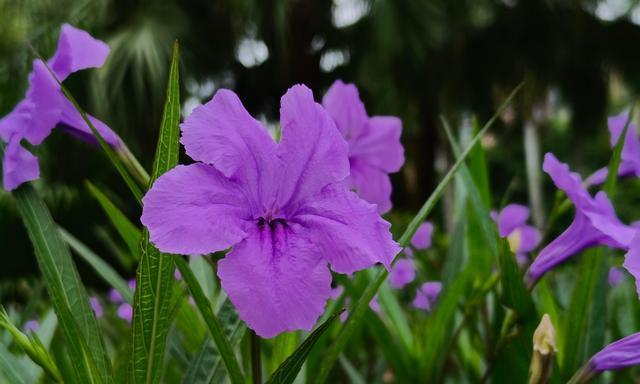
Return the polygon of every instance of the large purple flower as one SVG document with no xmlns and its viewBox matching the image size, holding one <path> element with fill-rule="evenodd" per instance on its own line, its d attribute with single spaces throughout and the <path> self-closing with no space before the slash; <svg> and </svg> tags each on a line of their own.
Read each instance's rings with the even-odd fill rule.
<svg viewBox="0 0 640 384">
<path fill-rule="evenodd" d="M 278 144 L 272 140 L 266 128 L 250 116 L 236 95 L 228 90 L 219 90 L 211 101 L 195 110 L 182 125 L 182 141 L 188 155 L 199 163 L 186 166 L 178 166 L 158 179 L 143 200 L 142 222 L 150 231 L 151 241 L 163 252 L 183 254 L 203 254 L 233 248 L 217 265 L 222 286 L 246 323 L 262 337 L 271 337 L 285 331 L 312 328 L 331 293 L 331 276 L 327 263 L 338 273 L 351 273 L 380 262 L 388 268 L 400 249 L 391 237 L 388 223 L 380 218 L 375 206 L 366 202 L 345 187 L 343 181 L 349 174 L 347 145 L 327 113 L 313 98 L 312 92 L 304 86 L 298 85 L 288 90 L 281 100 L 282 139 Z"/>
<path fill-rule="evenodd" d="M 33 63 L 33 68 L 29 78 L 29 87 L 25 98 L 17 104 L 12 112 L 0 120 L 0 138 L 7 143 L 3 161 L 3 185 L 6 190 L 13 190 L 23 183 L 39 178 L 39 160 L 21 145 L 23 139 L 33 145 L 40 145 L 56 126 L 74 135 L 90 141 L 96 141 L 91 131 L 79 113 L 63 94 L 58 83 L 41 60 L 37 59 Z M 95 39 L 86 32 L 64 23 L 62 27 L 57 49 L 55 55 L 46 62 L 61 82 L 72 73 L 84 69 L 102 66 L 109 52 L 109 47 L 103 42 Z M 108 143 L 116 148 L 122 145 L 117 135 L 102 122 L 89 115 L 89 118 Z"/>
<path fill-rule="evenodd" d="M 339 80 L 332 85 L 323 98 L 323 105 L 348 143 L 350 175 L 346 181 L 349 187 L 354 190 L 364 199 L 371 203 L 377 204 L 379 213 L 388 212 L 392 207 L 391 198 L 392 186 L 388 174 L 399 171 L 404 162 L 404 150 L 400 141 L 402 126 L 401 120 L 392 116 L 377 116 L 369 117 L 359 96 L 357 88 L 352 84 L 346 84 Z"/>
<path fill-rule="evenodd" d="M 573 255 L 589 247 L 600 245 L 623 249 L 628 249 L 635 232 L 633 228 L 623 224 L 617 217 L 611 203 L 604 192 L 597 193 L 595 197 L 591 196 L 585 188 L 579 175 L 570 171 L 568 165 L 559 162 L 551 153 L 547 153 L 544 160 L 543 169 L 552 178 L 555 185 L 565 192 L 574 205 L 576 210 L 575 218 L 570 226 L 559 236 L 544 248 L 530 266 L 527 275 L 528 284 L 531 285 L 550 269 L 563 262 Z"/>
<path fill-rule="evenodd" d="M 634 175 L 640 178 L 640 141 L 638 137 L 638 132 L 635 124 L 630 123 L 624 141 L 621 156 L 621 162 L 619 166 L 618 173 L 618 177 L 625 177 Z M 610 134 L 610 143 L 611 147 L 615 147 L 623 131 L 629 116 L 628 113 L 622 113 L 614 117 L 608 118 L 608 126 Z M 586 185 L 598 185 L 604 183 L 608 174 L 608 167 L 603 167 L 587 178 Z"/>
<path fill-rule="evenodd" d="M 526 224 L 530 213 L 529 208 L 519 204 L 509 204 L 498 214 L 491 215 L 497 223 L 500 237 L 507 238 L 511 251 L 516 254 L 517 260 L 527 262 L 526 254 L 530 252 L 539 244 L 541 237 L 539 230 L 532 226 Z"/>
</svg>

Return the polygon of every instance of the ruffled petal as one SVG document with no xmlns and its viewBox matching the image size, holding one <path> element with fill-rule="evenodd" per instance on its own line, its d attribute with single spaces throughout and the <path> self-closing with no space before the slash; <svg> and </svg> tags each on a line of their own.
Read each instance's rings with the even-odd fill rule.
<svg viewBox="0 0 640 384">
<path fill-rule="evenodd" d="M 323 311 L 326 303 L 331 294 L 331 274 L 324 260 L 320 256 L 316 245 L 304 237 L 303 229 L 293 225 L 283 225 L 277 224 L 273 228 L 268 225 L 261 228 L 254 227 L 247 238 L 235 246 L 231 252 L 218 263 L 218 273 L 222 287 L 236 307 L 241 318 L 261 337 L 270 338 L 285 331 L 304 330 L 311 330 Z"/>
<path fill-rule="evenodd" d="M 225 178 L 221 173 L 211 166 L 202 163 L 186 166 L 179 165 L 157 179 L 143 199 L 142 223 L 149 229 L 151 242 L 161 251 L 168 253 L 196 255 L 223 250 L 239 242 L 247 236 L 246 226 L 253 223 L 243 191 L 237 182 Z"/>
<path fill-rule="evenodd" d="M 59 127 L 70 134 L 90 143 L 94 144 L 98 144 L 98 140 L 94 135 L 90 128 L 72 103 L 65 98 L 63 101 L 62 113 L 60 119 Z M 91 115 L 87 115 L 88 118 L 100 134 L 111 147 L 118 148 L 122 146 L 122 142 L 118 135 L 114 132 L 104 123 Z"/>
<path fill-rule="evenodd" d="M 337 127 L 347 141 L 350 142 L 359 136 L 364 128 L 368 118 L 364 105 L 360 99 L 357 88 L 352 84 L 346 84 L 340 80 L 336 80 L 331 86 L 323 98 L 322 104 L 334 121 Z"/>
<path fill-rule="evenodd" d="M 266 128 L 256 120 L 250 116 L 235 93 L 229 90 L 222 89 L 215 94 L 211 101 L 195 109 L 187 119 L 181 125 L 182 134 L 181 141 L 185 148 L 186 152 L 192 159 L 213 165 L 217 169 L 226 176 L 240 180 L 251 193 L 257 203 L 268 204 L 269 200 L 273 200 L 274 189 L 278 184 L 278 174 L 280 170 L 275 163 L 276 144 L 270 136 Z"/>
<path fill-rule="evenodd" d="M 497 222 L 498 222 L 499 235 L 502 237 L 506 237 L 517 228 L 525 224 L 529 216 L 529 208 L 519 204 L 509 204 L 499 214 Z"/>
<path fill-rule="evenodd" d="M 32 154 L 21 145 L 19 136 L 14 136 L 9 142 L 5 150 L 2 167 L 3 171 L 3 186 L 5 190 L 12 191 L 23 183 L 29 181 L 37 180 L 40 174 L 38 158 Z"/>
<path fill-rule="evenodd" d="M 282 98 L 280 111 L 282 132 L 282 138 L 278 146 L 277 153 L 281 161 L 282 171 L 284 176 L 279 187 L 277 202 L 280 208 L 292 210 L 302 201 L 320 192 L 322 188 L 331 183 L 344 180 L 349 174 L 348 151 L 346 142 L 325 110 L 319 104 L 315 103 L 311 90 L 302 85 L 296 85 L 289 89 Z"/>
<path fill-rule="evenodd" d="M 399 118 L 391 116 L 374 116 L 368 120 L 363 131 L 358 138 L 353 141 L 350 146 L 350 157 L 363 161 L 388 173 L 393 173 L 399 171 L 404 162 L 404 149 L 400 140 L 402 129 L 402 123 Z"/>
<path fill-rule="evenodd" d="M 377 168 L 353 158 L 350 160 L 351 172 L 349 178 L 345 181 L 350 189 L 354 190 L 359 196 L 368 202 L 377 205 L 378 211 L 381 214 L 388 212 L 392 206 L 391 198 L 392 186 L 391 181 L 387 173 Z"/>
<path fill-rule="evenodd" d="M 309 235 L 319 247 L 325 259 L 330 263 L 333 270 L 339 273 L 351 273 L 371 266 L 377 263 L 383 263 L 389 270 L 394 257 L 402 250 L 393 239 L 389 230 L 390 224 L 382 219 L 378 214 L 375 206 L 367 203 L 352 192 L 346 190 L 343 184 L 337 183 L 326 187 L 320 193 L 303 205 L 290 220 L 300 224 L 308 231 Z"/>
<path fill-rule="evenodd" d="M 430 222 L 424 222 L 419 226 L 411 240 L 411 244 L 414 248 L 424 250 L 422 249 L 427 249 L 431 247 L 433 230 L 433 224 Z"/>
<path fill-rule="evenodd" d="M 640 299 L 640 233 L 634 237 L 631 246 L 629 250 L 626 254 L 623 266 L 634 278 L 636 286 L 637 294 Z"/>
<path fill-rule="evenodd" d="M 105 43 L 92 37 L 89 33 L 65 23 L 62 27 L 57 49 L 55 55 L 47 62 L 61 82 L 72 73 L 84 69 L 101 67 L 104 63 L 110 51 L 109 46 Z"/>
</svg>

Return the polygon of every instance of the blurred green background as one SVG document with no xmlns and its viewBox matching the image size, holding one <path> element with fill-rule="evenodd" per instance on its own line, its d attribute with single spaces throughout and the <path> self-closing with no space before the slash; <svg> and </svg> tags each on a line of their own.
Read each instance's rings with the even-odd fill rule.
<svg viewBox="0 0 640 384">
<path fill-rule="evenodd" d="M 30 44 L 47 58 L 54 51 L 61 23 L 68 22 L 109 43 L 112 52 L 104 68 L 74 74 L 66 83 L 87 110 L 109 124 L 148 168 L 153 156 L 163 101 L 172 41 L 180 40 L 183 111 L 185 115 L 221 87 L 235 89 L 252 115 L 268 122 L 276 122 L 280 96 L 294 83 L 305 83 L 313 89 L 318 100 L 336 78 L 357 84 L 370 114 L 399 115 L 403 120 L 407 165 L 394 177 L 394 206 L 399 213 L 416 211 L 452 160 L 439 116 L 449 120 L 463 137 L 471 132 L 476 121 L 484 122 L 512 89 L 523 79 L 527 84 L 514 105 L 498 121 L 483 142 L 488 158 L 495 208 L 512 201 L 533 205 L 536 223 L 541 224 L 552 200 L 548 179 L 540 173 L 541 154 L 551 150 L 585 176 L 606 163 L 610 155 L 605 117 L 629 107 L 640 89 L 640 1 L 518 0 L 214 0 L 148 1 L 119 0 L 0 0 L 0 116 L 5 116 L 24 95 L 33 57 Z M 86 188 L 85 179 L 94 183 L 138 223 L 139 210 L 100 150 L 56 131 L 36 152 L 40 159 L 43 177 L 37 184 L 57 221 L 128 276 L 134 272 L 116 259 L 122 244 L 115 243 L 106 217 Z M 30 284 L 21 284 L 38 276 L 32 250 L 8 193 L 0 191 L 0 233 L 3 266 L 0 270 L 0 301 L 29 298 Z M 638 183 L 629 180 L 618 192 L 627 194 L 626 205 L 637 202 Z M 434 220 L 444 227 L 451 227 L 449 197 Z M 85 265 L 78 263 L 84 280 L 99 290 L 101 283 Z M 629 210 L 618 205 L 623 220 Z"/>
</svg>

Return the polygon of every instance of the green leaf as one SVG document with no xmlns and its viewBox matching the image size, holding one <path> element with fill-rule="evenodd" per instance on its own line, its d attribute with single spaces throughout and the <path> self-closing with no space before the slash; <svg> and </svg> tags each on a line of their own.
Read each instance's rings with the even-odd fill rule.
<svg viewBox="0 0 640 384">
<path fill-rule="evenodd" d="M 64 229 L 59 227 L 60 234 L 67 244 L 86 262 L 92 267 L 97 274 L 105 280 L 108 284 L 119 292 L 124 300 L 128 303 L 133 303 L 133 294 L 128 284 L 110 265 L 105 262 L 84 244 Z"/>
<path fill-rule="evenodd" d="M 75 371 L 81 381 L 88 382 L 112 382 L 111 369 L 103 341 L 94 313 L 91 308 L 88 297 L 69 252 L 46 206 L 31 185 L 25 184 L 13 192 L 17 207 L 32 243 L 38 264 L 41 270 L 66 340 Z M 4 151 L 4 144 L 0 142 L 0 156 Z"/>
<path fill-rule="evenodd" d="M 387 316 L 389 320 L 391 328 L 397 333 L 402 343 L 404 349 L 408 351 L 412 350 L 413 346 L 413 338 L 410 327 L 404 312 L 397 299 L 387 284 L 383 284 L 378 291 L 378 301 L 382 310 Z"/>
<path fill-rule="evenodd" d="M 182 381 L 183 384 L 215 383 L 219 383 L 223 381 L 223 375 L 225 371 L 220 355 L 210 335 L 207 335 L 204 340 L 194 359 L 190 364 Z M 246 332 L 246 327 L 240 318 L 232 303 L 227 298 L 217 314 L 224 331 L 225 336 L 229 339 L 232 349 L 238 346 L 243 337 Z"/>
<path fill-rule="evenodd" d="M 427 322 L 425 339 L 421 341 L 424 352 L 420 358 L 421 363 L 424 364 L 425 382 L 437 382 L 447 357 L 452 337 L 452 324 L 454 320 L 454 316 L 460 299 L 467 290 L 471 279 L 473 276 L 473 268 L 468 267 L 454 279 L 450 286 L 445 286 L 433 312 L 429 316 Z"/>
<path fill-rule="evenodd" d="M 86 184 L 90 192 L 98 202 L 123 240 L 126 244 L 132 256 L 137 260 L 139 259 L 139 241 L 141 237 L 141 230 L 131 222 L 111 200 L 95 186 L 91 182 L 87 181 Z"/>
<path fill-rule="evenodd" d="M 563 326 L 563 333 L 564 345 L 559 345 L 558 349 L 563 349 L 563 359 L 560 363 L 563 378 L 567 381 L 581 365 L 587 361 L 589 357 L 603 347 L 605 341 L 607 292 L 607 263 L 603 249 L 590 249 L 583 254 L 580 261 L 579 272 L 575 275 L 580 277 L 576 281 L 567 313 Z"/>
<path fill-rule="evenodd" d="M 289 384 L 294 381 L 309 353 L 317 341 L 338 317 L 340 313 L 336 313 L 314 330 L 296 350 L 293 354 L 286 359 L 267 381 L 267 384 Z"/>
<path fill-rule="evenodd" d="M 171 304 L 174 284 L 174 263 L 172 255 L 160 253 L 150 242 L 148 230 L 144 229 L 140 246 L 140 261 L 136 275 L 137 287 L 134 298 L 134 313 L 132 326 L 131 363 L 130 367 L 135 383 L 159 383 L 162 375 L 167 334 L 171 322 L 172 308 Z M 150 184 L 178 163 L 180 104 L 179 99 L 178 46 L 177 41 L 174 46 L 163 117 Z"/>
<path fill-rule="evenodd" d="M 10 353 L 8 349 L 2 344 L 0 344 L 0 378 L 6 380 L 6 382 L 16 384 L 25 384 L 33 382 L 38 379 L 32 377 L 29 372 L 25 370 L 16 357 Z"/>
<path fill-rule="evenodd" d="M 177 255 L 175 262 L 184 280 L 187 285 L 202 316 L 203 317 L 219 351 L 232 383 L 239 384 L 244 382 L 244 379 L 232 347 L 224 332 L 220 322 L 211 309 L 211 305 L 198 282 L 193 272 L 182 258 Z"/>
<path fill-rule="evenodd" d="M 334 344 L 330 349 L 320 368 L 316 377 L 316 383 L 324 383 L 327 379 L 331 370 L 348 341 L 351 335 L 359 327 L 369 303 L 388 275 L 388 271 L 382 269 L 361 296 L 356 302 L 347 320 L 343 325 Z M 494 115 L 470 142 L 465 151 L 461 153 L 457 160 L 440 182 L 421 208 L 417 214 L 412 220 L 405 231 L 400 238 L 399 243 L 401 247 L 407 246 L 410 240 L 439 200 L 446 188 L 473 148 L 522 87 L 523 83 L 520 83 L 512 92 L 498 109 Z"/>
<path fill-rule="evenodd" d="M 502 282 L 502 301 L 504 305 L 512 309 L 517 313 L 519 317 L 532 317 L 537 318 L 534 302 L 530 293 L 525 286 L 522 275 L 515 259 L 515 255 L 510 250 L 507 241 L 503 240 L 499 259 Z"/>
<path fill-rule="evenodd" d="M 349 361 L 347 358 L 342 355 L 339 358 L 339 362 L 346 372 L 349 379 L 350 383 L 355 384 L 366 384 L 367 382 L 357 370 Z"/>
</svg>

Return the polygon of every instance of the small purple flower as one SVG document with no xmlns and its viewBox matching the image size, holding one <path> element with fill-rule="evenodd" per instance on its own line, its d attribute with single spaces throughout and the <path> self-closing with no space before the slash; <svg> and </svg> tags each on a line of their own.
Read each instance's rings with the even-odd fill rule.
<svg viewBox="0 0 640 384">
<path fill-rule="evenodd" d="M 99 298 L 94 297 L 90 297 L 90 304 L 97 318 L 101 318 L 103 315 L 103 308 L 101 304 L 98 299 Z"/>
<path fill-rule="evenodd" d="M 567 165 L 559 162 L 551 153 L 546 153 L 543 168 L 545 172 L 549 174 L 557 187 L 565 192 L 574 205 L 576 210 L 574 221 L 565 231 L 543 249 L 531 265 L 527 273 L 527 284 L 531 286 L 548 271 L 577 253 L 587 248 L 601 245 L 627 250 L 635 233 L 635 229 L 625 225 L 618 219 L 611 203 L 604 192 L 597 193 L 595 197 L 591 196 L 582 184 L 580 176 L 576 173 L 572 173 Z"/>
<path fill-rule="evenodd" d="M 635 333 L 610 344 L 593 356 L 590 361 L 589 365 L 592 371 L 597 372 L 601 372 L 609 370 L 616 370 L 640 364 L 640 333 Z"/>
<path fill-rule="evenodd" d="M 433 230 L 433 224 L 427 221 L 421 224 L 418 228 L 411 240 L 411 244 L 415 249 L 422 250 L 427 249 L 431 247 Z"/>
<path fill-rule="evenodd" d="M 24 331 L 27 332 L 36 332 L 38 331 L 40 326 L 38 321 L 34 320 L 30 320 L 26 322 L 24 326 Z"/>
<path fill-rule="evenodd" d="M 3 161 L 3 185 L 6 190 L 12 190 L 25 182 L 39 179 L 39 160 L 21 145 L 23 138 L 32 145 L 40 145 L 56 126 L 76 136 L 92 141 L 97 142 L 89 128 L 73 105 L 64 96 L 59 85 L 41 60 L 37 59 L 33 61 L 33 68 L 29 78 L 29 86 L 25 99 L 19 102 L 11 113 L 0 120 L 0 138 L 7 143 Z M 109 53 L 109 47 L 103 42 L 95 39 L 86 32 L 64 23 L 62 27 L 57 49 L 54 55 L 47 63 L 58 79 L 62 81 L 72 73 L 83 69 L 101 67 Z M 89 118 L 108 143 L 115 147 L 119 147 L 121 142 L 117 135 L 102 122 L 89 115 Z"/>
<path fill-rule="evenodd" d="M 392 268 L 390 273 L 389 282 L 392 287 L 396 289 L 402 289 L 406 285 L 411 282 L 415 280 L 416 274 L 416 269 L 414 261 L 410 259 L 399 259 Z"/>
<path fill-rule="evenodd" d="M 350 273 L 381 263 L 390 269 L 391 262 L 400 249 L 391 237 L 388 223 L 380 217 L 375 206 L 366 202 L 345 187 L 344 180 L 349 174 L 347 145 L 323 107 L 314 102 L 312 92 L 304 86 L 298 85 L 289 89 L 281 100 L 282 139 L 276 144 L 263 125 L 249 115 L 236 95 L 228 90 L 219 90 L 210 102 L 195 109 L 182 125 L 182 141 L 189 156 L 199 162 L 187 166 L 179 165 L 159 178 L 143 199 L 144 206 L 141 220 L 150 232 L 151 240 L 162 252 L 195 255 L 233 248 L 218 264 L 218 274 L 223 288 L 247 325 L 262 337 L 269 338 L 287 330 L 312 329 L 331 293 L 331 274 L 326 264 L 339 273 Z"/>
<path fill-rule="evenodd" d="M 132 321 L 133 313 L 133 309 L 131 305 L 127 303 L 122 303 L 117 309 L 117 315 L 122 319 L 130 323 Z"/>
<path fill-rule="evenodd" d="M 624 277 L 624 273 L 620 267 L 611 267 L 608 272 L 608 282 L 611 287 L 619 285 L 622 281 Z"/>
<path fill-rule="evenodd" d="M 372 299 L 369 304 L 370 309 L 376 313 L 376 314 L 380 314 L 381 312 L 381 308 L 378 299 L 378 295 L 375 295 Z"/>
<path fill-rule="evenodd" d="M 435 281 L 425 283 L 416 291 L 416 296 L 413 301 L 413 305 L 415 308 L 422 309 L 428 312 L 432 310 L 433 306 L 439 295 L 442 289 L 442 283 Z"/>
<path fill-rule="evenodd" d="M 113 289 L 112 288 L 109 292 L 109 300 L 114 303 L 118 304 L 123 302 L 124 301 L 121 295 L 117 290 Z"/>
<path fill-rule="evenodd" d="M 621 156 L 621 162 L 619 166 L 618 173 L 618 177 L 625 177 L 634 175 L 640 178 L 640 141 L 638 137 L 638 133 L 637 128 L 634 123 L 630 123 L 624 141 Z M 624 112 L 616 116 L 608 118 L 608 126 L 610 133 L 610 143 L 611 147 L 615 147 L 619 138 L 629 117 L 628 113 Z M 608 173 L 608 167 L 603 167 L 587 178 L 586 185 L 597 185 L 605 183 Z"/>
<path fill-rule="evenodd" d="M 331 289 L 330 297 L 334 300 L 338 300 L 343 293 L 344 291 L 344 287 L 341 285 L 339 285 L 334 288 Z"/>
<path fill-rule="evenodd" d="M 531 252 L 539 243 L 542 238 L 538 229 L 525 223 L 529 217 L 529 208 L 525 206 L 517 204 L 509 204 L 499 213 L 492 213 L 492 218 L 497 222 L 499 235 L 503 238 L 507 238 L 511 251 L 515 254 L 519 264 L 523 265 L 529 261 L 526 253 Z"/>
<path fill-rule="evenodd" d="M 174 279 L 178 281 L 182 280 L 182 276 L 179 270 L 177 269 L 175 269 L 174 272 Z"/>
<path fill-rule="evenodd" d="M 350 177 L 346 179 L 348 186 L 356 191 L 363 199 L 378 206 L 378 210 L 381 214 L 389 211 L 392 206 L 391 199 L 392 185 L 388 174 L 398 172 L 404 162 L 404 150 L 400 141 L 402 126 L 401 120 L 392 116 L 377 116 L 369 117 L 359 96 L 356 86 L 352 84 L 346 84 L 339 80 L 334 82 L 323 98 L 323 105 L 348 143 Z"/>
</svg>

